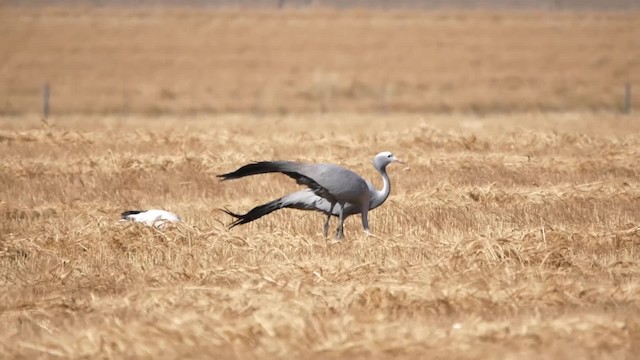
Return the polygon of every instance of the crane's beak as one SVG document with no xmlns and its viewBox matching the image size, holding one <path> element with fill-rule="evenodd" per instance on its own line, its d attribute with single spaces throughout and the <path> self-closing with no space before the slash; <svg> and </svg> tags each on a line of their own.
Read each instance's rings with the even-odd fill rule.
<svg viewBox="0 0 640 360">
<path fill-rule="evenodd" d="M 407 165 L 406 162 L 402 161 L 399 159 L 394 157 L 392 161 L 392 162 L 397 163 L 398 163 L 402 164 Z"/>
<path fill-rule="evenodd" d="M 410 169 L 410 165 L 409 167 L 407 163 L 396 158 L 391 162 L 397 163 L 401 163 L 400 164 L 406 165 L 404 169 L 403 167 L 403 171 L 409 171 Z"/>
</svg>

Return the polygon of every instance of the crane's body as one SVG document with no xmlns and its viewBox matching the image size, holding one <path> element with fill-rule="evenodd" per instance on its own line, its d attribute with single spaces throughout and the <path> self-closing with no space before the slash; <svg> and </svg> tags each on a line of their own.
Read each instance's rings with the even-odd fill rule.
<svg viewBox="0 0 640 360">
<path fill-rule="evenodd" d="M 344 220 L 349 216 L 361 213 L 364 231 L 369 231 L 367 212 L 379 206 L 388 198 L 390 191 L 390 181 L 385 169 L 387 165 L 394 162 L 402 162 L 388 152 L 383 152 L 374 157 L 373 165 L 383 177 L 383 189 L 379 192 L 370 182 L 366 181 L 351 170 L 332 164 L 311 164 L 281 161 L 271 162 L 260 162 L 246 165 L 231 173 L 219 175 L 223 180 L 236 179 L 246 176 L 271 172 L 281 172 L 295 179 L 300 184 L 305 185 L 309 188 L 287 195 L 254 208 L 244 215 L 234 213 L 228 210 L 222 210 L 237 219 L 230 226 L 232 227 L 250 222 L 279 209 L 290 208 L 323 212 L 327 216 L 322 233 L 327 236 L 330 217 L 335 216 L 339 218 L 340 222 L 336 231 L 336 238 L 340 240 L 343 236 L 343 228 Z"/>
</svg>

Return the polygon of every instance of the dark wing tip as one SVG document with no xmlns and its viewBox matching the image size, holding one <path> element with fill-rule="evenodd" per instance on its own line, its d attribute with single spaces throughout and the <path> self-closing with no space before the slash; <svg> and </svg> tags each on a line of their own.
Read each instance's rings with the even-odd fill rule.
<svg viewBox="0 0 640 360">
<path fill-rule="evenodd" d="M 230 180 L 242 178 L 248 176 L 266 173 L 276 172 L 280 172 L 281 161 L 260 161 L 247 164 L 243 166 L 232 172 L 221 174 L 216 176 L 222 180 Z"/>
<path fill-rule="evenodd" d="M 121 213 L 121 219 L 126 219 L 128 216 L 133 215 L 139 214 L 145 211 L 143 210 L 128 210 Z"/>
<path fill-rule="evenodd" d="M 220 208 L 218 210 L 223 212 L 237 219 L 242 217 L 243 216 L 232 212 L 229 210 L 225 208 L 224 209 Z"/>
<path fill-rule="evenodd" d="M 245 220 L 243 215 L 238 214 L 234 213 L 227 209 L 217 209 L 233 217 L 234 217 L 234 221 L 228 226 L 228 229 L 231 229 L 236 226 L 244 223 L 243 221 Z"/>
</svg>

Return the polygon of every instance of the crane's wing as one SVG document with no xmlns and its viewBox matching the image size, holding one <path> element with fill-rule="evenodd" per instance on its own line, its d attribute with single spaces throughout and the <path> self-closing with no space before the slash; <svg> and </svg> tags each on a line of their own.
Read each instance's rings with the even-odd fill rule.
<svg viewBox="0 0 640 360">
<path fill-rule="evenodd" d="M 334 200 L 330 190 L 317 183 L 312 177 L 313 171 L 312 172 L 313 165 L 287 161 L 264 161 L 245 165 L 235 171 L 217 176 L 223 180 L 228 180 L 237 179 L 248 176 L 269 173 L 282 173 L 296 180 L 297 183 L 306 186 L 319 196 Z"/>
<path fill-rule="evenodd" d="M 255 207 L 245 214 L 240 214 L 234 213 L 227 209 L 222 209 L 223 212 L 235 218 L 229 227 L 230 228 L 251 222 L 282 208 L 290 208 L 302 210 L 313 210 L 322 212 L 326 214 L 331 214 L 331 203 L 324 198 L 317 195 L 311 189 L 306 189 L 285 196 L 261 205 Z"/>
</svg>

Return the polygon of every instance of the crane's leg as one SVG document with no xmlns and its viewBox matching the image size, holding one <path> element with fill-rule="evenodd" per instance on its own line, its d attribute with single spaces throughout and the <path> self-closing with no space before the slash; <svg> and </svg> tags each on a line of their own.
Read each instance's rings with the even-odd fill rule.
<svg viewBox="0 0 640 360">
<path fill-rule="evenodd" d="M 362 207 L 361 212 L 362 222 L 365 233 L 370 234 L 369 226 L 368 222 L 368 218 L 369 204 L 367 203 Z"/>
<path fill-rule="evenodd" d="M 329 224 L 331 215 L 336 204 L 336 202 L 332 202 L 329 210 L 329 214 L 328 214 L 324 224 L 323 233 L 323 235 L 326 239 L 328 235 Z"/>
<path fill-rule="evenodd" d="M 323 235 L 325 239 L 328 235 L 329 224 L 331 216 L 330 214 L 326 216 L 326 221 L 325 219 L 323 230 Z"/>
<path fill-rule="evenodd" d="M 344 203 L 339 203 L 338 205 L 340 206 L 339 211 L 339 223 L 336 234 L 336 240 L 341 240 L 343 237 L 344 216 Z"/>
</svg>

